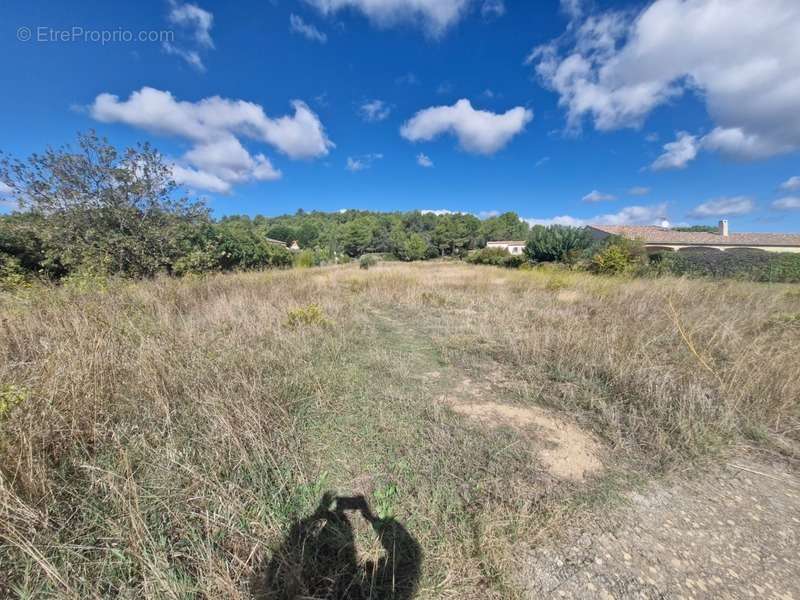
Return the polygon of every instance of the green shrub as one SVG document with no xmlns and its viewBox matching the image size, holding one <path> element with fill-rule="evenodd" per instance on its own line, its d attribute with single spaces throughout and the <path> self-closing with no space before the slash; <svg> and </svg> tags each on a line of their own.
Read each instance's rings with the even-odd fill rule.
<svg viewBox="0 0 800 600">
<path fill-rule="evenodd" d="M 517 256 L 509 254 L 507 250 L 500 248 L 486 248 L 469 253 L 465 259 L 469 264 L 478 264 L 500 266 L 510 268 L 517 268 L 526 262 L 524 256 Z"/>
<path fill-rule="evenodd" d="M 591 267 L 594 272 L 601 274 L 614 275 L 623 273 L 631 269 L 631 262 L 630 257 L 623 247 L 616 245 L 609 245 L 594 256 L 592 260 Z"/>
<path fill-rule="evenodd" d="M 27 287 L 31 284 L 26 277 L 19 260 L 16 258 L 0 252 L 0 290 L 11 291 L 23 287 Z"/>
<path fill-rule="evenodd" d="M 578 228 L 559 225 L 545 226 L 537 225 L 532 228 L 525 250 L 526 255 L 531 261 L 546 262 L 563 261 L 575 256 L 592 245 L 593 240 L 588 230 L 584 228 Z"/>
<path fill-rule="evenodd" d="M 289 310 L 287 314 L 287 326 L 295 328 L 302 326 L 328 326 L 332 323 L 326 317 L 322 308 L 317 304 L 309 304 L 309 305 Z"/>
<path fill-rule="evenodd" d="M 318 266 L 319 262 L 315 252 L 311 250 L 306 249 L 295 254 L 293 258 L 293 263 L 296 268 L 308 268 Z"/>
<path fill-rule="evenodd" d="M 644 244 L 640 241 L 617 236 L 612 236 L 602 241 L 598 249 L 594 253 L 589 264 L 589 269 L 596 273 L 610 275 L 617 275 L 639 270 L 648 263 L 648 258 Z"/>
<path fill-rule="evenodd" d="M 723 251 L 698 249 L 690 251 L 666 252 L 653 255 L 648 271 L 657 274 L 671 274 L 679 276 L 721 278 L 729 278 L 762 282 L 800 283 L 800 254 L 788 253 L 772 253 L 760 250 L 743 248 Z"/>
<path fill-rule="evenodd" d="M 378 264 L 378 260 L 375 256 L 369 255 L 362 255 L 359 261 L 360 268 L 366 270 Z"/>
<path fill-rule="evenodd" d="M 211 272 L 219 269 L 219 263 L 215 254 L 211 249 L 203 248 L 195 248 L 179 258 L 174 263 L 172 267 L 172 273 L 177 276 L 196 275 Z"/>
</svg>

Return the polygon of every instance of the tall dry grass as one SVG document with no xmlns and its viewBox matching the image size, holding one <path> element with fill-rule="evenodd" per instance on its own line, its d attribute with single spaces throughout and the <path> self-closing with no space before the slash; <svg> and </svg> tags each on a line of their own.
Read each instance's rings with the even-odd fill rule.
<svg viewBox="0 0 800 600">
<path fill-rule="evenodd" d="M 571 415 L 606 439 L 612 456 L 656 469 L 707 455 L 743 438 L 794 453 L 800 434 L 800 291 L 794 286 L 676 280 L 614 280 L 561 272 L 516 272 L 451 264 L 382 265 L 366 271 L 351 267 L 112 284 L 103 290 L 36 288 L 0 298 L 0 388 L 9 406 L 0 417 L 0 597 L 247 598 L 264 563 L 295 521 L 313 510 L 325 490 L 363 494 L 396 514 L 417 539 L 425 555 L 419 597 L 514 597 L 506 569 L 521 543 L 531 541 L 582 487 L 571 484 L 541 486 L 528 454 L 511 432 L 478 430 L 435 401 L 448 379 L 466 373 L 500 373 L 511 402 L 544 404 Z M 297 308 L 323 317 L 290 318 Z M 426 376 L 435 371 L 444 375 L 437 384 Z"/>
</svg>

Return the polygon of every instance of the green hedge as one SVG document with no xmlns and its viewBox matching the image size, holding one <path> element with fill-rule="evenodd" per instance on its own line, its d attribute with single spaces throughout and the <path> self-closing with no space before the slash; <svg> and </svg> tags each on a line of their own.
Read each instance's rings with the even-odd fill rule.
<svg viewBox="0 0 800 600">
<path fill-rule="evenodd" d="M 790 253 L 775 253 L 752 249 L 731 249 L 726 251 L 710 250 L 702 250 L 658 253 L 651 257 L 651 271 L 655 274 L 668 273 L 681 276 L 724 278 L 730 278 L 766 282 L 800 283 L 800 254 Z"/>
<path fill-rule="evenodd" d="M 499 248 L 486 248 L 469 253 L 465 259 L 465 261 L 471 264 L 481 264 L 499 266 L 510 268 L 518 268 L 526 262 L 524 257 L 519 255 L 511 255 L 505 249 Z"/>
</svg>

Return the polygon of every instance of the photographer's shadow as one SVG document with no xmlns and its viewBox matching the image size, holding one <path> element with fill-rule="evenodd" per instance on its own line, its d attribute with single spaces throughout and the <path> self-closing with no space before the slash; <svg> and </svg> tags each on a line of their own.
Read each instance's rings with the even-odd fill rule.
<svg viewBox="0 0 800 600">
<path fill-rule="evenodd" d="M 366 600 L 409 600 L 415 595 L 420 572 L 421 552 L 419 545 L 403 526 L 393 519 L 380 519 L 373 515 L 363 496 L 344 498 L 326 492 L 314 514 L 294 524 L 282 546 L 277 550 L 253 582 L 253 593 L 258 600 L 343 599 Z M 376 562 L 358 563 L 352 524 L 346 512 L 360 514 L 371 526 L 386 554 Z"/>
</svg>

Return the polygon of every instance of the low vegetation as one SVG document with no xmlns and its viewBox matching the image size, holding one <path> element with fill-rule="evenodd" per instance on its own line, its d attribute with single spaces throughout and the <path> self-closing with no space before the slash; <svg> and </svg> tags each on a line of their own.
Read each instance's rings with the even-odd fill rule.
<svg viewBox="0 0 800 600">
<path fill-rule="evenodd" d="M 19 287 L 0 294 L 0 596 L 26 598 L 250 598 L 296 522 L 323 506 L 326 491 L 367 497 L 375 523 L 401 522 L 422 550 L 419 598 L 515 598 L 520 593 L 515 575 L 528 547 L 626 486 L 630 474 L 656 473 L 720 453 L 740 440 L 796 455 L 800 434 L 799 295 L 795 286 L 729 281 L 613 278 L 560 269 L 514 270 L 476 267 L 452 261 L 424 264 L 382 262 L 364 271 L 358 265 L 138 281 L 85 279 L 81 285 Z M 551 474 L 521 427 L 488 427 L 452 405 L 463 393 L 517 408 L 547 410 L 592 434 L 603 470 L 580 482 Z M 371 528 L 362 526 L 356 539 L 370 557 Z"/>
</svg>

